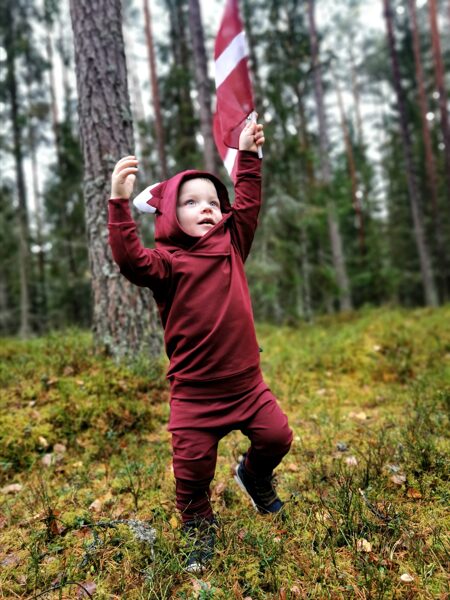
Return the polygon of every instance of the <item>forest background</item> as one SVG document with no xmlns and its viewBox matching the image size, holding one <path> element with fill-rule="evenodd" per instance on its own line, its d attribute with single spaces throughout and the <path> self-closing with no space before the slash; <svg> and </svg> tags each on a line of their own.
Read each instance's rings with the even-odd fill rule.
<svg viewBox="0 0 450 600">
<path fill-rule="evenodd" d="M 368 14 L 379 14 L 381 28 L 367 24 L 367 2 L 348 0 L 338 3 L 265 0 L 241 2 L 247 35 L 257 108 L 267 131 L 264 165 L 264 203 L 259 228 L 247 269 L 257 321 L 296 323 L 322 313 L 388 303 L 410 306 L 445 304 L 449 295 L 450 197 L 450 139 L 446 94 L 449 48 L 450 8 L 446 2 L 380 1 Z M 0 282 L 0 333 L 29 335 L 71 325 L 86 327 L 92 323 L 93 304 L 103 304 L 92 288 L 101 284 L 105 289 L 118 278 L 106 247 L 97 268 L 95 240 L 106 246 L 105 229 L 110 169 L 119 155 L 131 150 L 141 158 L 141 178 L 138 189 L 184 168 L 209 168 L 228 180 L 211 141 L 210 115 L 214 100 L 211 58 L 221 2 L 209 3 L 205 15 L 215 12 L 214 22 L 195 13 L 196 1 L 155 1 L 153 20 L 147 3 L 123 2 L 122 10 L 123 35 L 116 35 L 117 47 L 126 53 L 126 69 L 113 75 L 124 78 L 118 129 L 126 122 L 133 137 L 120 149 L 112 143 L 101 173 L 85 173 L 83 195 L 83 155 L 80 146 L 75 71 L 83 79 L 71 28 L 69 6 L 65 1 L 2 1 L 0 107 L 2 113 L 0 216 L 2 278 Z M 92 4 L 87 38 L 93 39 L 110 27 L 107 9 L 97 24 Z M 92 106 L 85 125 L 85 156 L 89 133 L 100 129 Z M 115 120 L 102 118 L 102 135 L 114 139 Z M 103 196 L 94 198 L 85 191 L 100 178 Z M 152 222 L 142 219 L 142 235 L 151 246 Z M 82 4 L 72 3 L 72 20 L 84 22 L 77 10 Z M 113 96 L 116 88 L 105 78 L 105 93 Z M 210 64 L 201 70 L 201 60 Z"/>
<path fill-rule="evenodd" d="M 213 566 L 200 579 L 185 572 L 182 533 L 175 506 L 168 425 L 169 405 L 160 327 L 150 291 L 130 285 L 119 273 L 108 247 L 107 206 L 112 168 L 120 157 L 133 151 L 141 160 L 137 190 L 187 167 L 215 170 L 233 190 L 211 140 L 213 42 L 224 2 L 216 0 L 200 4 L 195 0 L 0 0 L 0 239 L 0 567 L 0 596 L 7 598 L 191 599 L 284 600 L 292 598 L 448 598 L 450 334 L 449 326 L 450 154 L 447 93 L 449 61 L 450 3 L 446 0 L 339 0 L 241 0 L 257 107 L 267 135 L 263 168 L 264 203 L 255 241 L 247 265 L 265 378 L 288 416 L 295 435 L 292 450 L 277 473 L 279 494 L 287 503 L 275 519 L 257 519 L 234 484 L 231 467 L 245 449 L 246 440 L 234 431 L 221 444 L 211 501 L 221 523 Z M 152 246 L 152 218 L 136 216 L 144 240 Z"/>
</svg>

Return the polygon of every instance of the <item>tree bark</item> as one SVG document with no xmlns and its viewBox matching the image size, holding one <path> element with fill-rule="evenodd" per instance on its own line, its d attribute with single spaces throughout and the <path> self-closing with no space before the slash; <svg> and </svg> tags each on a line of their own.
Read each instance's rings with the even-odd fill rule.
<svg viewBox="0 0 450 600">
<path fill-rule="evenodd" d="M 321 71 L 319 60 L 319 52 L 314 13 L 314 0 L 308 0 L 308 10 L 310 34 L 311 51 L 314 74 L 314 87 L 319 126 L 319 138 L 320 160 L 321 177 L 323 185 L 329 188 L 331 181 L 331 166 L 329 160 L 329 146 L 326 117 L 323 96 L 323 89 Z M 328 194 L 327 205 L 327 213 L 328 225 L 334 268 L 336 275 L 336 279 L 339 290 L 339 302 L 341 310 L 352 310 L 352 302 L 349 281 L 344 257 L 342 241 L 335 204 L 331 197 L 331 190 L 327 189 Z"/>
<path fill-rule="evenodd" d="M 419 258 L 426 305 L 437 306 L 438 300 L 430 257 L 425 237 L 422 212 L 420 206 L 417 188 L 417 183 L 412 151 L 412 144 L 406 114 L 406 104 L 403 89 L 401 83 L 401 74 L 395 44 L 395 38 L 390 0 L 383 0 L 384 6 L 384 16 L 386 21 L 388 44 L 391 61 L 394 87 L 396 94 L 399 113 L 402 142 L 406 171 L 408 191 L 414 226 L 414 232 Z"/>
<path fill-rule="evenodd" d="M 207 70 L 207 62 L 200 6 L 198 0 L 189 0 L 189 20 L 195 70 L 195 76 L 197 87 L 199 104 L 201 133 L 204 141 L 203 150 L 204 159 L 206 170 L 213 173 L 218 173 L 218 161 L 217 154 L 213 137 L 212 126 L 211 98 L 210 83 Z"/>
<path fill-rule="evenodd" d="M 167 159 L 166 159 L 164 131 L 162 119 L 160 97 L 156 66 L 152 28 L 152 21 L 149 0 L 143 0 L 145 21 L 145 32 L 148 56 L 153 105 L 155 116 L 155 126 L 157 142 L 158 154 L 160 165 L 160 175 L 162 181 L 168 178 Z"/>
<path fill-rule="evenodd" d="M 6 85 L 9 96 L 11 118 L 13 134 L 13 150 L 16 178 L 18 205 L 17 209 L 19 240 L 19 267 L 20 289 L 20 327 L 19 334 L 23 339 L 31 334 L 30 313 L 30 262 L 29 239 L 29 225 L 25 181 L 23 166 L 22 128 L 19 112 L 18 90 L 15 63 L 16 54 L 15 45 L 15 30 L 13 0 L 6 0 L 4 5 L 5 29 L 6 75 Z"/>
<path fill-rule="evenodd" d="M 346 149 L 348 168 L 350 177 L 352 202 L 353 207 L 357 224 L 359 245 L 361 254 L 364 254 L 365 250 L 365 241 L 364 222 L 361 205 L 360 201 L 357 194 L 358 188 L 355 162 L 353 148 L 347 123 L 345 111 L 341 92 L 338 80 L 334 77 L 338 102 L 338 106 L 340 117 L 345 149 Z"/>
<path fill-rule="evenodd" d="M 429 111 L 428 103 L 425 89 L 424 74 L 421 57 L 419 34 L 417 20 L 417 14 L 415 0 L 408 0 L 409 9 L 413 42 L 413 46 L 418 94 L 418 100 L 421 117 L 422 131 L 422 135 L 425 153 L 425 163 L 427 178 L 427 186 L 430 194 L 431 206 L 433 218 L 433 224 L 436 235 L 436 247 L 440 265 L 439 271 L 443 296 L 447 298 L 446 279 L 447 261 L 445 248 L 444 237 L 441 224 L 439 217 L 436 166 L 433 152 L 431 135 L 426 115 Z"/>
<path fill-rule="evenodd" d="M 133 135 L 122 32 L 122 24 L 120 0 L 69 0 L 74 36 L 80 131 L 85 167 L 84 197 L 90 266 L 92 274 L 93 306 L 93 330 L 96 347 L 118 358 L 125 357 L 134 358 L 138 353 L 146 352 L 153 356 L 159 355 L 161 345 L 160 329 L 156 325 L 157 320 L 155 307 L 148 290 L 134 287 L 122 277 L 112 259 L 108 243 L 107 220 L 107 199 L 110 193 L 110 179 L 114 164 L 121 156 L 132 153 Z"/>
<path fill-rule="evenodd" d="M 362 148 L 364 144 L 364 131 L 362 118 L 361 113 L 361 107 L 359 89 L 359 85 L 353 50 L 352 46 L 349 47 L 349 53 L 351 74 L 352 88 L 352 92 L 354 103 L 356 119 L 356 129 L 357 133 L 358 143 Z"/>
<path fill-rule="evenodd" d="M 445 152 L 444 151 L 447 182 L 447 196 L 450 201 L 450 132 L 447 105 L 447 96 L 445 84 L 445 68 L 443 62 L 437 19 L 437 9 L 436 0 L 428 0 L 429 16 L 431 34 L 433 58 L 436 84 L 439 95 L 439 106 L 441 118 L 440 122 Z"/>
</svg>

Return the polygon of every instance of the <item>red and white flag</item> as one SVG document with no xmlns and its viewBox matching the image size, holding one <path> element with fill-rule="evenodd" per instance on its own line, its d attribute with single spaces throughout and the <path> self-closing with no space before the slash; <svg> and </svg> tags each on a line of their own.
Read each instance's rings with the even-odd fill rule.
<svg viewBox="0 0 450 600">
<path fill-rule="evenodd" d="M 247 118 L 254 111 L 254 103 L 252 87 L 248 69 L 248 49 L 241 19 L 239 13 L 238 0 L 226 0 L 225 10 L 216 39 L 214 56 L 215 60 L 215 76 L 217 103 L 214 118 L 214 135 L 216 146 L 225 166 L 233 181 L 235 180 L 236 160 L 240 134 Z"/>
</svg>

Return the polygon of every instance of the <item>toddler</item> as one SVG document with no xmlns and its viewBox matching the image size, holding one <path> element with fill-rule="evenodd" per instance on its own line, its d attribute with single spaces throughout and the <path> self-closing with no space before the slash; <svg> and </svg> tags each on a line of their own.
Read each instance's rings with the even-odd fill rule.
<svg viewBox="0 0 450 600">
<path fill-rule="evenodd" d="M 193 170 L 182 172 L 146 190 L 135 199 L 135 204 L 142 210 L 155 213 L 155 249 L 144 248 L 139 239 L 128 205 L 139 163 L 133 155 L 120 159 L 113 172 L 111 198 L 109 202 L 109 238 L 113 256 L 123 275 L 134 284 L 150 288 L 158 307 L 164 331 L 165 348 L 170 362 L 167 376 L 170 384 L 170 416 L 168 429 L 172 437 L 174 475 L 176 480 L 176 504 L 181 513 L 184 529 L 195 542 L 187 559 L 187 569 L 198 572 L 211 558 L 214 544 L 215 521 L 210 501 L 210 486 L 215 470 L 218 442 L 232 430 L 239 430 L 250 439 L 249 449 L 235 469 L 235 479 L 260 514 L 279 512 L 283 505 L 273 486 L 273 471 L 289 450 L 293 436 L 286 417 L 263 379 L 251 305 L 244 267 L 254 237 L 261 200 L 261 162 L 256 151 L 264 142 L 263 125 L 248 121 L 240 136 L 234 204 L 230 204 L 226 188 L 217 177 L 209 173 Z"/>
</svg>

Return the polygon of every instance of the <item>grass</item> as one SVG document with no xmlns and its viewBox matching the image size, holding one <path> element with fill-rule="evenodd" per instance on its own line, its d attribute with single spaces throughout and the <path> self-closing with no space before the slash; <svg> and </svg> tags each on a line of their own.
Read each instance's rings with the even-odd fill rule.
<svg viewBox="0 0 450 600">
<path fill-rule="evenodd" d="M 265 377 L 287 413 L 296 436 L 292 450 L 277 472 L 279 494 L 287 500 L 284 514 L 271 518 L 257 517 L 232 480 L 231 466 L 246 444 L 240 432 L 233 432 L 221 443 L 213 493 L 214 508 L 220 519 L 220 533 L 213 565 L 200 579 L 183 571 L 179 517 L 175 511 L 169 435 L 166 430 L 169 410 L 163 363 L 154 366 L 150 375 L 93 355 L 90 334 L 72 331 L 24 342 L 2 339 L 0 354 L 0 566 L 0 598 L 193 599 L 225 599 L 360 598 L 449 598 L 449 502 L 450 306 L 435 310 L 369 310 L 294 328 L 258 327 Z"/>
</svg>

